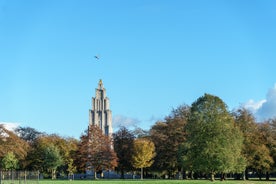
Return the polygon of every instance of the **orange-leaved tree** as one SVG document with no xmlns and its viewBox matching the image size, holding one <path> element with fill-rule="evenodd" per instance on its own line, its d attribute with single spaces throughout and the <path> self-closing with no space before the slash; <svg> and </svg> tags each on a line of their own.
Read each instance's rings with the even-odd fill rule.
<svg viewBox="0 0 276 184">
<path fill-rule="evenodd" d="M 79 144 L 77 153 L 78 155 L 78 164 L 79 170 L 93 170 L 95 179 L 96 179 L 96 172 L 98 172 L 107 169 L 107 170 L 112 169 L 117 166 L 117 157 L 115 151 L 114 153 L 112 142 L 110 137 L 103 134 L 102 130 L 99 127 L 95 126 L 90 126 L 88 132 L 87 132 L 81 136 L 80 144 Z"/>
</svg>

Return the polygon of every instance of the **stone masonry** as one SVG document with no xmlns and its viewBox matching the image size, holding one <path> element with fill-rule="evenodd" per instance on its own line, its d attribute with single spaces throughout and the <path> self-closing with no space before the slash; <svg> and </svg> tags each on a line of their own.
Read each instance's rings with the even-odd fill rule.
<svg viewBox="0 0 276 184">
<path fill-rule="evenodd" d="M 112 113 L 110 109 L 110 106 L 109 99 L 106 95 L 106 89 L 104 88 L 102 80 L 100 80 L 98 84 L 98 88 L 95 91 L 95 97 L 92 98 L 92 109 L 89 110 L 89 126 L 94 125 L 99 126 L 105 135 L 107 135 L 111 136 L 113 132 L 112 127 Z"/>
</svg>

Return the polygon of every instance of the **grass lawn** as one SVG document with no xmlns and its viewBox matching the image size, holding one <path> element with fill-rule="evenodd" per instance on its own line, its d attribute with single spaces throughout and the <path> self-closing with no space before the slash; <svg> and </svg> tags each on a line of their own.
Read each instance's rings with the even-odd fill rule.
<svg viewBox="0 0 276 184">
<path fill-rule="evenodd" d="M 276 184 L 276 181 L 261 181 L 257 180 L 241 181 L 232 180 L 224 181 L 222 182 L 218 180 L 214 182 L 213 182 L 206 180 L 77 180 L 73 181 L 65 180 L 41 180 L 40 179 L 39 184 Z"/>
</svg>

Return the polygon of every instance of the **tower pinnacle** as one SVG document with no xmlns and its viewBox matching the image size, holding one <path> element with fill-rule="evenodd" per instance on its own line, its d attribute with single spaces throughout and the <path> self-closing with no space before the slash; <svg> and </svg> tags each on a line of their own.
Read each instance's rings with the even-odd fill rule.
<svg viewBox="0 0 276 184">
<path fill-rule="evenodd" d="M 98 88 L 101 89 L 103 88 L 103 84 L 102 79 L 100 79 L 98 84 Z"/>
<path fill-rule="evenodd" d="M 106 135 L 111 135 L 112 133 L 112 113 L 110 109 L 109 100 L 108 96 L 107 98 L 106 95 L 106 89 L 104 88 L 102 80 L 100 79 L 98 84 L 98 88 L 95 91 L 95 97 L 92 97 L 92 109 L 89 110 L 89 126 L 94 125 L 98 126 L 103 132 Z"/>
</svg>

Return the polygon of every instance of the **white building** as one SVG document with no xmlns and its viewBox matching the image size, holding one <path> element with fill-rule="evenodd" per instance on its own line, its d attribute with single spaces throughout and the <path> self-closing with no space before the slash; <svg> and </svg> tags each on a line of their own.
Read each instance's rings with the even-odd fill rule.
<svg viewBox="0 0 276 184">
<path fill-rule="evenodd" d="M 110 109 L 110 106 L 109 99 L 106 95 L 106 89 L 104 88 L 102 80 L 100 80 L 98 84 L 98 87 L 95 91 L 95 97 L 92 97 L 92 111 L 90 108 L 89 113 L 89 126 L 94 125 L 95 125 L 99 126 L 105 135 L 109 135 L 111 136 L 113 132 L 112 127 L 112 113 Z"/>
</svg>

